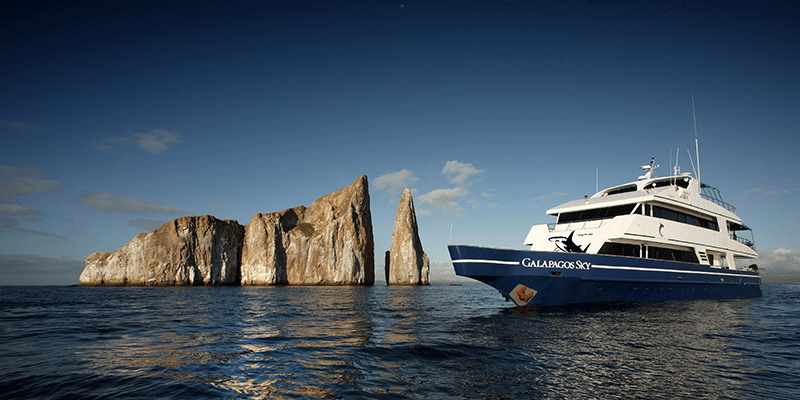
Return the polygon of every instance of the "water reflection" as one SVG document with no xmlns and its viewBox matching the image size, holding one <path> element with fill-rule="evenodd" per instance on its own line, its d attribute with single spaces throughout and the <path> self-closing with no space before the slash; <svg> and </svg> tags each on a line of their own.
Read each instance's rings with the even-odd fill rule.
<svg viewBox="0 0 800 400">
<path fill-rule="evenodd" d="M 559 397 L 622 398 L 630 396 L 653 398 L 720 398 L 739 392 L 752 368 L 736 339 L 752 301 L 741 301 L 668 303 L 551 309 L 515 309 L 503 310 L 492 318 L 484 318 L 479 322 L 486 330 L 463 329 L 464 341 L 483 341 L 491 363 L 508 362 L 515 366 L 512 376 L 516 381 L 526 383 L 515 386 L 516 394 L 557 392 Z M 467 369 L 456 371 L 463 375 L 457 379 L 465 384 L 464 395 L 472 395 L 505 389 L 498 382 L 508 381 L 510 371 L 488 372 Z M 493 340 L 485 340 L 488 333 Z"/>
<path fill-rule="evenodd" d="M 753 326 L 749 311 L 752 301 L 697 302 L 538 309 L 519 309 L 497 301 L 495 293 L 467 287 L 276 287 L 157 289 L 150 291 L 114 291 L 92 315 L 81 314 L 84 330 L 77 352 L 80 356 L 79 372 L 91 376 L 110 376 L 133 385 L 140 379 L 178 383 L 173 395 L 200 390 L 196 397 L 291 398 L 301 397 L 482 398 L 660 397 L 737 397 L 756 374 L 740 341 L 742 327 Z"/>
</svg>

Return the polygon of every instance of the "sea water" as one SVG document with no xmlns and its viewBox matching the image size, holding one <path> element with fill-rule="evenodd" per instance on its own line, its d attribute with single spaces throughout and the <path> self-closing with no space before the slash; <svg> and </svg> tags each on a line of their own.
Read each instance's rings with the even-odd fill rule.
<svg viewBox="0 0 800 400">
<path fill-rule="evenodd" d="M 516 308 L 487 285 L 408 287 L 27 287 L 0 287 L 0 398 L 164 398 L 291 399 L 304 398 L 463 399 L 684 398 L 725 399 L 796 399 L 800 393 L 800 284 L 766 284 L 763 298 L 750 300 L 677 302 L 554 308 Z"/>
</svg>

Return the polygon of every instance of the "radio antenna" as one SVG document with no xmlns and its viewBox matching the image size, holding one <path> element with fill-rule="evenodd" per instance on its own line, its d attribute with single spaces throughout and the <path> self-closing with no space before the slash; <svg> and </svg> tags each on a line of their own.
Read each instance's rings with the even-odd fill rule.
<svg viewBox="0 0 800 400">
<path fill-rule="evenodd" d="M 697 167 L 697 178 L 699 182 L 702 182 L 700 178 L 700 170 L 699 149 L 697 131 L 695 106 L 693 95 L 691 97 L 692 101 L 693 113 L 694 124 L 695 138 L 696 151 Z"/>
</svg>

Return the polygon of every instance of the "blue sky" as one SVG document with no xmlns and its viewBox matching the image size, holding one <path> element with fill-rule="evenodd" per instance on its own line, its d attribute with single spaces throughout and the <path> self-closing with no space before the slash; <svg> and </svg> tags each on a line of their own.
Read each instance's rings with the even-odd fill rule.
<svg viewBox="0 0 800 400">
<path fill-rule="evenodd" d="M 606 187 L 634 180 L 653 156 L 662 167 L 655 175 L 666 176 L 677 149 L 683 172 L 692 171 L 686 148 L 694 155 L 693 96 L 696 106 L 702 180 L 716 187 L 754 232 L 766 271 L 800 270 L 798 151 L 800 141 L 799 8 L 785 2 L 681 1 L 645 2 L 574 1 L 451 1 L 289 2 L 113 2 L 108 4 L 5 2 L 0 17 L 0 139 L 0 280 L 5 284 L 75 284 L 86 257 L 94 251 L 115 251 L 134 237 L 178 216 L 208 214 L 246 224 L 255 213 L 278 211 L 310 202 L 349 184 L 362 174 L 369 176 L 378 272 L 382 270 L 383 252 L 389 249 L 394 216 L 403 187 L 413 189 L 423 247 L 433 263 L 433 281 L 453 278 L 446 250 L 452 225 L 452 242 L 519 248 L 531 224 L 553 221 L 544 213 L 548 208 Z"/>
</svg>

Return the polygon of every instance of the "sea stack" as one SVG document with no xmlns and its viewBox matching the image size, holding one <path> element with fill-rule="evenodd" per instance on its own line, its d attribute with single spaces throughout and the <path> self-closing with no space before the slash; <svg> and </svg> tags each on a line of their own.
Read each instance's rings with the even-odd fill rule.
<svg viewBox="0 0 800 400">
<path fill-rule="evenodd" d="M 299 206 L 276 213 L 265 214 L 257 213 L 245 227 L 245 236 L 242 253 L 241 285 L 374 285 L 374 246 L 367 176 L 361 176 L 349 186 L 316 200 L 308 207 Z"/>
<path fill-rule="evenodd" d="M 351 185 L 314 201 L 309 207 L 300 206 L 269 214 L 257 213 L 246 227 L 233 220 L 221 220 L 209 215 L 177 218 L 148 233 L 139 234 L 123 247 L 113 252 L 97 252 L 87 257 L 86 266 L 79 279 L 79 285 L 89 286 L 112 285 L 283 285 L 374 285 L 374 246 L 367 177 L 362 175 Z"/>
<path fill-rule="evenodd" d="M 239 285 L 239 266 L 244 228 L 236 220 L 221 220 L 209 215 L 199 216 L 181 217 L 164 224 L 152 232 L 139 234 L 122 248 L 110 253 L 106 252 L 95 252 L 86 259 L 86 266 L 79 279 L 79 285 Z"/>
<path fill-rule="evenodd" d="M 422 247 L 418 232 L 418 228 L 412 196 L 410 191 L 407 187 L 402 194 L 396 215 L 394 228 L 392 234 L 391 248 L 386 257 L 386 285 L 430 285 L 428 258 Z"/>
</svg>

